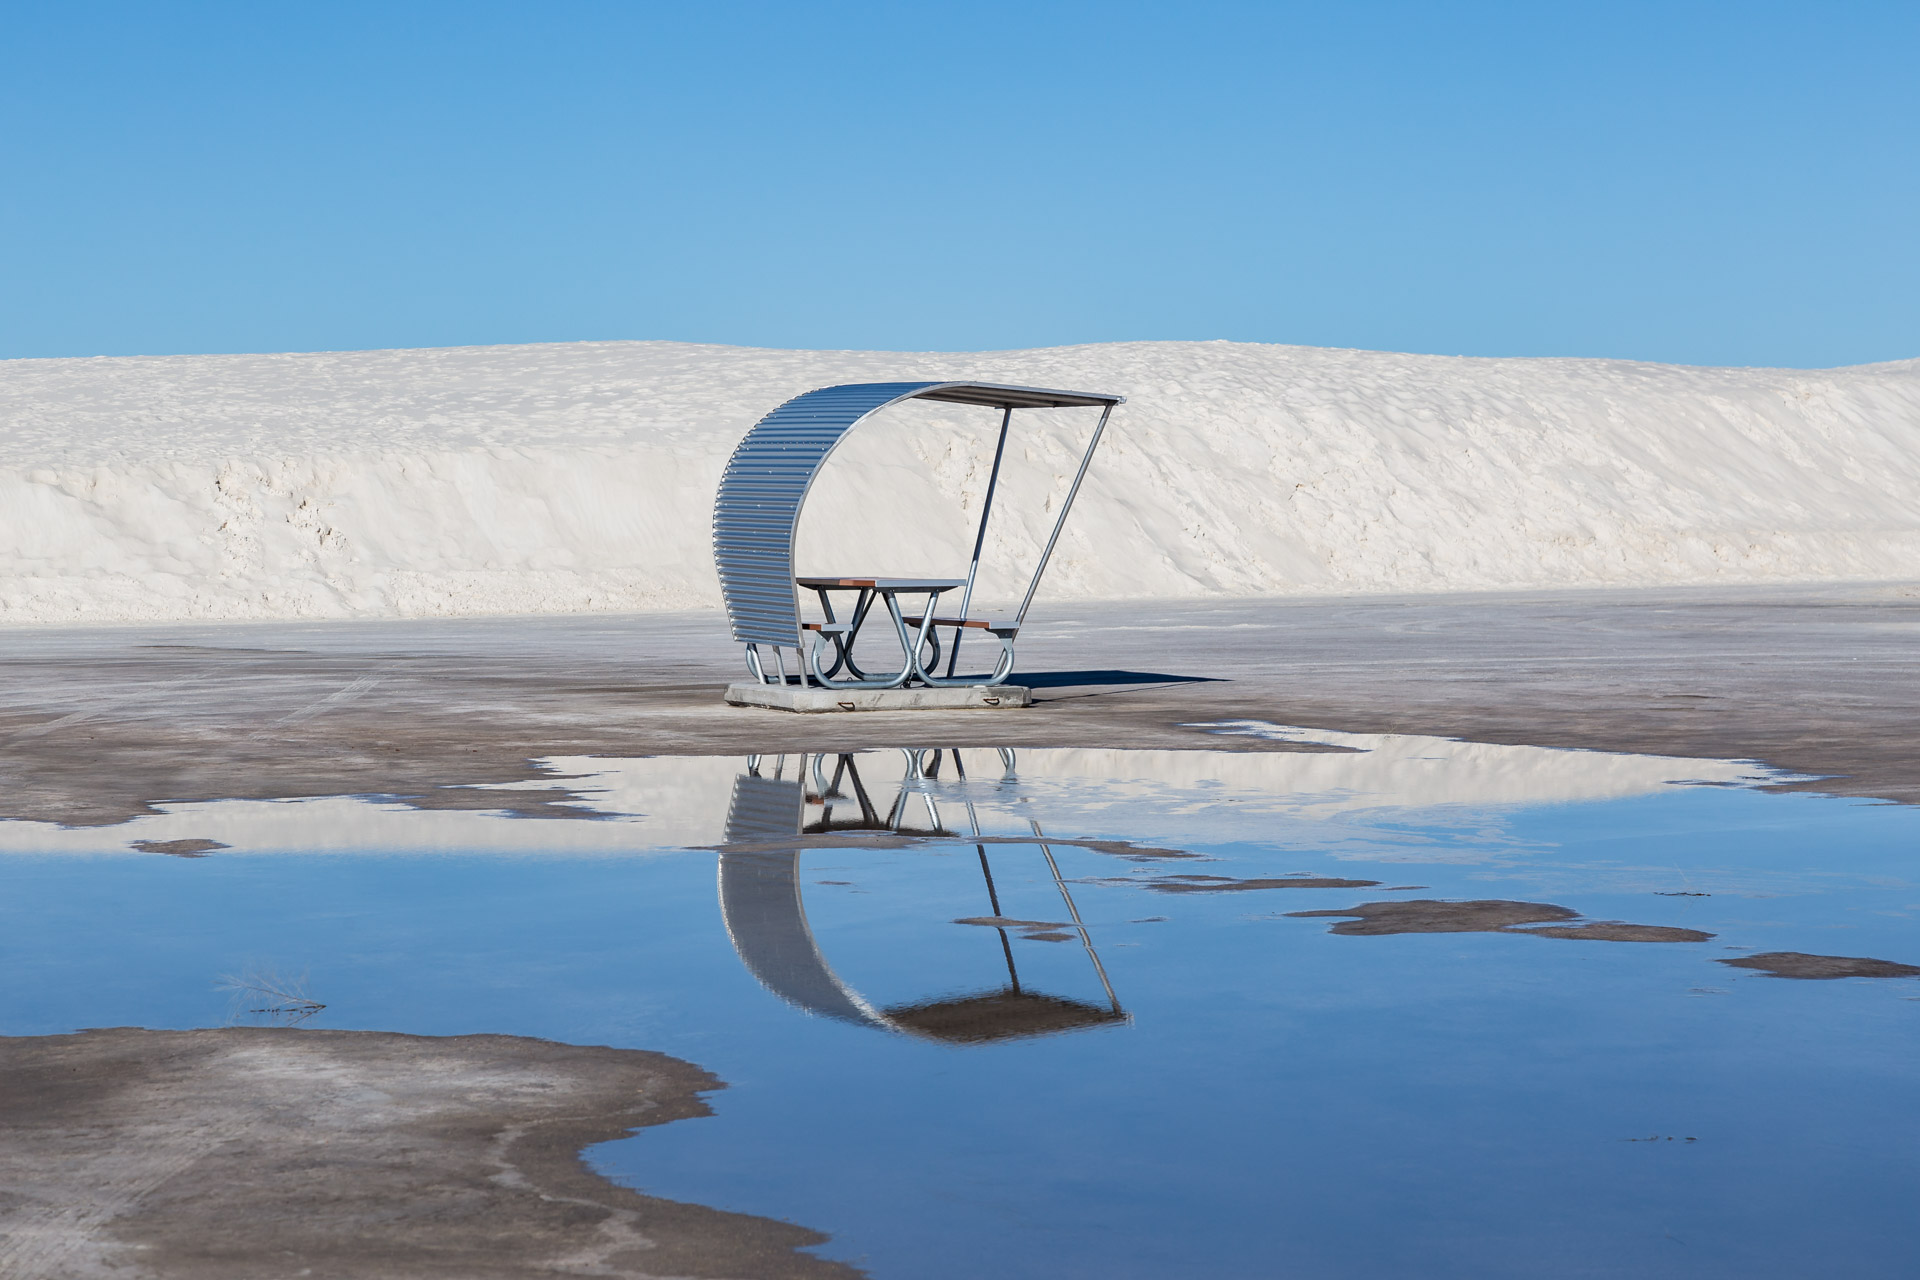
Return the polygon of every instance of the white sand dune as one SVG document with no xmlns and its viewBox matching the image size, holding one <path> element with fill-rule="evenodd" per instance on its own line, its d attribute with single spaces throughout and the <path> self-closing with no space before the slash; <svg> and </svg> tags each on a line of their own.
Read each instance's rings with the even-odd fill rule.
<svg viewBox="0 0 1920 1280">
<path fill-rule="evenodd" d="M 1118 598 L 1920 578 L 1920 360 L 1824 371 L 1673 367 L 1620 361 L 1449 358 L 1229 343 L 1135 343 L 977 354 L 774 351 L 667 343 L 617 342 L 361 353 L 28 360 L 0 364 L 0 624 L 708 608 L 719 603 L 707 540 L 711 497 L 728 453 L 749 424 L 787 397 L 830 382 L 959 377 L 1113 391 L 1126 394 L 1049 577 L 1047 595 Z M 988 411 L 912 404 L 850 439 L 816 491 L 802 535 L 802 568 L 933 574 L 964 567 L 968 525 L 986 479 L 994 419 Z M 1092 419 L 1084 412 L 1029 415 L 1013 446 L 983 582 L 986 605 L 1016 596 Z"/>
</svg>

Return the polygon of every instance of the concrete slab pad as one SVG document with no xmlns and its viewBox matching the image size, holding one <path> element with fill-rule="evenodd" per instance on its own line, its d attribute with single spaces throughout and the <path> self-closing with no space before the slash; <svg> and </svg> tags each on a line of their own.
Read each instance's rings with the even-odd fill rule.
<svg viewBox="0 0 1920 1280">
<path fill-rule="evenodd" d="M 1030 688 L 1015 686 L 974 686 L 951 688 L 928 688 L 837 690 L 791 685 L 772 685 L 755 682 L 738 682 L 727 685 L 725 697 L 728 704 L 806 713 L 831 713 L 868 711 L 937 710 L 1003 710 L 1028 707 L 1032 701 Z"/>
</svg>

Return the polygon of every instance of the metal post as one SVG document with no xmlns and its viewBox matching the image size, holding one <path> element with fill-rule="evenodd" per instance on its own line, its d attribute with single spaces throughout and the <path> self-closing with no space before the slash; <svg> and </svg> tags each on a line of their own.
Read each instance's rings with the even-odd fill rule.
<svg viewBox="0 0 1920 1280">
<path fill-rule="evenodd" d="M 963 621 L 968 615 L 998 477 L 1009 432 L 1012 406 L 1003 407 L 1003 417 L 975 541 L 959 613 Z M 957 670 L 957 657 L 965 628 L 956 628 L 946 674 L 950 680 Z"/>
<path fill-rule="evenodd" d="M 1114 1012 L 1121 1013 L 1121 1008 L 1104 968 L 1091 942 L 1090 934 L 1084 925 L 1059 870 L 1056 862 L 1037 820 L 1029 819 L 1030 826 L 1043 853 L 1074 926 L 1080 933 L 1084 946 Z"/>
<path fill-rule="evenodd" d="M 977 843 L 976 847 L 986 884 L 993 913 L 997 919 L 1005 919 L 998 897 L 985 849 L 984 843 Z M 1009 975 L 1011 991 L 1020 995 L 1021 989 L 1005 925 L 996 925 Z M 967 806 L 973 834 L 978 839 L 981 834 L 974 804 L 970 799 Z"/>
<path fill-rule="evenodd" d="M 856 801 L 861 811 L 861 820 L 863 829 L 875 829 L 878 823 L 877 813 L 863 784 L 851 753 L 842 753 L 840 759 L 846 766 L 854 788 Z M 836 788 L 838 785 L 838 774 L 836 774 Z"/>
<path fill-rule="evenodd" d="M 1060 512 L 1014 623 L 1016 628 L 1020 626 L 1036 592 L 1075 498 L 1114 406 L 1110 404 L 1104 408 L 1075 478 L 1065 498 Z"/>
</svg>

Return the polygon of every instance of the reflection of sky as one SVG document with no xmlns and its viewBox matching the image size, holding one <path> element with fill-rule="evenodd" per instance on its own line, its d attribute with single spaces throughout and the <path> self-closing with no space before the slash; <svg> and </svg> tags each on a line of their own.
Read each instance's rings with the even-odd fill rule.
<svg viewBox="0 0 1920 1280">
<path fill-rule="evenodd" d="M 1007 837 L 1035 818 L 1058 838 L 1133 838 L 1210 857 L 1152 865 L 1069 844 L 1052 846 L 1131 1023 L 1050 1037 L 962 1049 L 803 1015 L 766 993 L 739 963 L 718 920 L 714 855 L 659 848 L 715 839 L 740 761 L 675 762 L 675 798 L 709 794 L 720 811 L 582 823 L 400 812 L 451 834 L 368 857 L 13 856 L 4 865 L 4 1030 L 27 1035 L 100 1025 L 213 1026 L 229 1013 L 217 977 L 258 965 L 307 976 L 325 1025 L 433 1033 L 503 1032 L 665 1050 L 726 1078 L 714 1115 L 594 1149 L 599 1168 L 654 1194 L 791 1219 L 834 1234 L 824 1252 L 861 1261 L 882 1276 L 1903 1276 L 1916 1255 L 1913 1052 L 1920 982 L 1789 982 L 1712 963 L 1747 950 L 1795 950 L 1920 962 L 1915 812 L 1893 806 L 1668 782 L 1715 766 L 1648 765 L 1634 786 L 1568 793 L 1611 758 L 1568 752 L 1563 784 L 1491 788 L 1457 760 L 1430 762 L 1435 792 L 1347 778 L 1353 804 L 1273 788 L 1362 756 L 1019 753 L 1019 787 L 1008 789 L 983 750 L 964 789 L 936 782 L 949 826 L 962 793 Z M 995 931 L 948 922 L 988 911 L 973 845 L 821 848 L 803 854 L 806 918 L 839 975 L 879 1005 L 982 989 L 1005 976 Z M 1624 944 L 1480 934 L 1345 937 L 1282 913 L 1406 897 L 1544 900 L 1604 919 L 1709 930 L 1707 944 Z M 1248 877 L 1331 870 L 1384 887 L 1162 896 L 1124 882 L 1177 871 Z M 1058 891 L 1033 845 L 989 846 L 1004 915 L 1061 920 Z M 1100 992 L 1079 944 L 1014 941 L 1023 981 L 1077 999 Z M 648 762 L 595 761 L 596 806 L 643 814 Z M 179 828 L 112 829 L 114 841 L 242 834 L 210 826 L 211 804 Z M 267 823 L 291 849 L 299 823 L 336 810 L 283 805 Z M 1192 768 L 1158 792 L 1143 782 L 1163 760 Z M 889 801 L 897 756 L 864 756 Z M 314 846 L 346 848 L 350 831 L 316 822 Z"/>
</svg>

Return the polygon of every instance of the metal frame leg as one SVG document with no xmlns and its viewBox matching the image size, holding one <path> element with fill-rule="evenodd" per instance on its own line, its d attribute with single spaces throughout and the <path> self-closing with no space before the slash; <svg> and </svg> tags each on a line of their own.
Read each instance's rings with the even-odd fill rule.
<svg viewBox="0 0 1920 1280">
<path fill-rule="evenodd" d="M 924 645 L 931 630 L 938 594 L 937 590 L 928 592 L 925 607 L 922 611 L 920 624 L 915 633 L 910 637 L 895 591 L 888 591 L 883 593 L 899 641 L 905 654 L 907 665 L 898 682 L 903 685 L 915 675 L 930 685 L 937 684 L 937 680 L 929 678 L 919 659 L 920 648 Z"/>
<path fill-rule="evenodd" d="M 1049 844 L 1037 820 L 1029 819 L 1030 827 L 1047 863 L 1055 884 L 1067 909 L 1075 929 L 1079 932 L 1084 947 L 1113 1011 L 1118 1014 L 1123 1012 L 1104 967 L 1093 945 L 1089 931 L 1084 924 L 1060 871 Z"/>
<path fill-rule="evenodd" d="M 928 668 L 938 664 L 937 650 L 932 663 L 917 667 L 916 675 L 931 687 L 960 687 L 989 686 L 1001 684 L 1010 676 L 1015 660 L 1014 642 L 1017 632 L 989 632 L 995 635 L 1001 642 L 1001 651 L 992 672 L 984 676 L 937 677 L 930 674 Z"/>
<path fill-rule="evenodd" d="M 825 674 L 831 678 L 844 669 L 856 680 L 867 680 L 872 678 L 857 665 L 852 656 L 853 645 L 870 609 L 874 592 L 870 588 L 860 588 L 858 594 L 847 632 L 836 636 L 836 658 Z M 830 624 L 838 621 L 831 604 L 829 588 L 815 587 L 815 591 L 819 599 L 826 622 Z"/>
<path fill-rule="evenodd" d="M 814 640 L 805 655 L 808 671 L 821 687 L 836 690 L 880 689 L 901 687 L 912 674 L 914 667 L 910 652 L 900 672 L 888 679 L 867 678 L 849 681 L 835 680 L 821 665 L 822 651 L 828 642 L 838 643 L 838 637 L 843 633 L 823 631 L 813 633 Z M 838 628 L 850 625 L 831 623 L 826 625 Z"/>
</svg>

